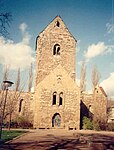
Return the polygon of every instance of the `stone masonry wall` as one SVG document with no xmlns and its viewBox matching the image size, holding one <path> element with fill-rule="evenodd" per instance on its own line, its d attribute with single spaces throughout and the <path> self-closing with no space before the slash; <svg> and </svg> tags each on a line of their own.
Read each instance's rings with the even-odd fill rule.
<svg viewBox="0 0 114 150">
<path fill-rule="evenodd" d="M 61 64 L 67 71 L 71 76 L 73 78 L 75 78 L 75 58 L 76 60 L 75 53 L 76 41 L 73 37 L 69 32 L 64 23 L 61 19 L 60 17 L 56 17 L 47 27 L 44 31 L 40 33 L 37 39 L 36 44 L 37 45 L 36 48 L 36 85 L 41 81 L 43 80 L 45 76 L 49 74 L 51 70 L 53 70 L 59 64 Z M 53 55 L 53 49 L 55 44 L 59 44 L 60 46 L 60 55 L 56 56 Z M 59 21 L 60 25 L 59 28 L 57 25 L 56 27 L 56 22 Z"/>
</svg>

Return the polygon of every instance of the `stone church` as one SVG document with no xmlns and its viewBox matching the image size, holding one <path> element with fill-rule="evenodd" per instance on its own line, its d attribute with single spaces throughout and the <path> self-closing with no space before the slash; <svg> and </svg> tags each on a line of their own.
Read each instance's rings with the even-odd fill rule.
<svg viewBox="0 0 114 150">
<path fill-rule="evenodd" d="M 32 123 L 34 128 L 45 129 L 59 128 L 64 129 L 64 128 L 69 129 L 73 129 L 77 130 L 82 128 L 82 120 L 83 116 L 91 118 L 97 118 L 97 120 L 103 121 L 107 119 L 107 96 L 105 92 L 102 87 L 97 86 L 93 94 L 88 94 L 85 92 L 81 92 L 79 87 L 76 82 L 76 72 L 75 68 L 76 68 L 75 64 L 76 60 L 76 45 L 77 41 L 70 32 L 63 21 L 60 16 L 57 16 L 38 36 L 36 40 L 36 72 L 35 89 L 34 93 L 26 92 L 21 93 L 20 101 L 17 104 L 15 115 L 17 119 L 18 116 L 24 116 Z"/>
<path fill-rule="evenodd" d="M 36 81 L 35 90 L 34 101 L 35 105 L 34 110 L 34 127 L 37 128 L 59 128 L 57 127 L 64 128 L 72 128 L 79 129 L 80 123 L 80 90 L 75 81 L 75 74 L 76 44 L 76 40 L 69 31 L 68 29 L 62 20 L 58 15 L 38 36 L 36 42 Z"/>
<path fill-rule="evenodd" d="M 57 128 L 80 129 L 82 126 L 82 120 L 83 116 L 90 117 L 90 114 L 100 120 L 106 120 L 107 100 L 107 96 L 105 92 L 102 87 L 96 87 L 94 95 L 92 94 L 81 93 L 79 88 L 75 81 L 76 75 L 75 65 L 76 59 L 76 45 L 77 41 L 70 32 L 63 21 L 60 16 L 57 16 L 38 36 L 36 40 L 36 81 L 34 99 L 34 108 L 33 113 L 34 119 L 33 124 L 35 128 Z M 100 103 L 102 107 L 98 107 Z"/>
</svg>

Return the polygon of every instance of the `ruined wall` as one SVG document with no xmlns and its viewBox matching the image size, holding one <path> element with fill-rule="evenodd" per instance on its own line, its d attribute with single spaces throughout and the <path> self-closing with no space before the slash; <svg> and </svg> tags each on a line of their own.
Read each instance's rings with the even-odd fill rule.
<svg viewBox="0 0 114 150">
<path fill-rule="evenodd" d="M 102 122 L 106 122 L 107 120 L 107 95 L 103 92 L 105 91 L 101 91 L 104 90 L 100 87 L 99 87 L 95 89 L 94 104 L 94 119 L 96 120 L 100 120 Z"/>
<path fill-rule="evenodd" d="M 33 125 L 33 119 L 34 113 L 33 115 L 34 103 L 33 101 L 34 93 L 28 92 L 23 92 L 22 91 L 21 96 L 18 102 L 17 108 L 17 112 L 18 116 L 23 116 L 27 117 L 28 121 L 30 121 Z M 19 108 L 20 102 L 23 98 L 21 109 L 20 113 L 19 111 Z"/>
<path fill-rule="evenodd" d="M 34 93 L 21 92 L 17 91 L 8 90 L 6 102 L 5 113 L 5 120 L 3 121 L 8 122 L 9 122 L 9 117 L 11 114 L 11 121 L 15 121 L 19 118 L 17 117 L 24 117 L 30 122 L 33 124 L 33 108 L 34 110 L 33 103 L 33 97 Z M 0 107 L 0 111 L 1 111 L 4 104 L 4 100 L 6 95 L 6 91 L 2 92 L 4 91 L 0 91 L 0 100 L 2 100 L 2 105 Z M 21 106 L 20 104 L 21 102 Z"/>
<path fill-rule="evenodd" d="M 98 120 L 96 121 L 100 120 L 101 122 L 106 121 L 107 121 L 107 96 L 104 91 L 103 88 L 102 88 L 98 86 L 97 88 L 96 86 L 95 93 L 91 94 L 83 93 L 81 95 L 81 99 L 86 108 L 88 112 L 85 115 L 85 116 L 90 117 L 92 117 L 93 120 Z M 83 115 L 85 114 L 82 111 Z"/>
</svg>

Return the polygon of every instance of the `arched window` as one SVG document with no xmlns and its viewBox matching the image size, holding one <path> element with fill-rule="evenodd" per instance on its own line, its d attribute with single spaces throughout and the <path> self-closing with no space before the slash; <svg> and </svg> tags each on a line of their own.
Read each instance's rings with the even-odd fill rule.
<svg viewBox="0 0 114 150">
<path fill-rule="evenodd" d="M 54 92 L 53 95 L 52 105 L 56 105 L 56 100 L 57 92 Z"/>
<path fill-rule="evenodd" d="M 23 99 L 21 99 L 19 105 L 19 111 L 20 113 L 22 109 L 22 105 Z"/>
<path fill-rule="evenodd" d="M 59 44 L 55 44 L 53 50 L 53 55 L 60 55 L 60 45 Z"/>
<path fill-rule="evenodd" d="M 59 95 L 59 105 L 62 105 L 63 103 L 63 93 L 62 91 Z"/>
</svg>

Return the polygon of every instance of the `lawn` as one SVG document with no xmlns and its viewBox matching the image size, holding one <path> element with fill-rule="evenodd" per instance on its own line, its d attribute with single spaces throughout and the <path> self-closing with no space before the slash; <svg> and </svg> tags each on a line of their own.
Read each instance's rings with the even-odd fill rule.
<svg viewBox="0 0 114 150">
<path fill-rule="evenodd" d="M 24 133 L 26 133 L 26 131 L 12 130 L 8 131 L 10 130 L 3 130 L 2 133 L 2 138 L 3 142 L 5 142 L 9 140 L 11 140 L 16 137 L 22 135 Z"/>
</svg>

